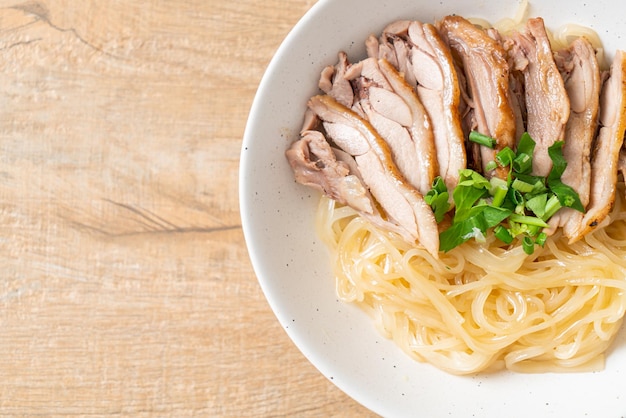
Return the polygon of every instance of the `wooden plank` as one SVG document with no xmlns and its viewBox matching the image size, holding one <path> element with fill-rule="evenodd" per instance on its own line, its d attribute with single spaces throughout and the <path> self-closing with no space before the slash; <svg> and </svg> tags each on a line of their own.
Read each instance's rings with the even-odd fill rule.
<svg viewBox="0 0 626 418">
<path fill-rule="evenodd" d="M 250 104 L 265 68 L 282 39 L 314 1 L 249 0 L 230 2 L 197 0 L 153 1 L 81 1 L 55 0 L 19 3 L 4 0 L 0 2 L 0 327 L 0 410 L 3 414 L 61 416 L 87 414 L 149 416 L 366 416 L 370 413 L 343 394 L 312 367 L 287 338 L 264 299 L 248 261 L 238 214 L 237 180 L 241 140 Z"/>
</svg>

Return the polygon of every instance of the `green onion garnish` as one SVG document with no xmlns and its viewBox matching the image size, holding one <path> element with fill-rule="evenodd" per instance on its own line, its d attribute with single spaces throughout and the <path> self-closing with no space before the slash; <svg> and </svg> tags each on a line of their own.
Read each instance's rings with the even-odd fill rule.
<svg viewBox="0 0 626 418">
<path fill-rule="evenodd" d="M 498 239 L 506 244 L 511 244 L 514 238 L 511 234 L 511 233 L 507 228 L 502 225 L 499 225 L 494 228 L 494 234 Z"/>
<path fill-rule="evenodd" d="M 471 131 L 469 135 L 469 140 L 471 141 L 487 147 L 491 149 L 495 148 L 495 146 L 497 143 L 496 139 L 478 132 L 476 131 Z"/>
<path fill-rule="evenodd" d="M 496 161 L 502 166 L 510 166 L 515 158 L 516 156 L 515 152 L 510 148 L 509 147 L 505 147 L 496 154 Z"/>
<path fill-rule="evenodd" d="M 533 216 L 521 215 L 514 213 L 509 216 L 509 220 L 522 224 L 525 224 L 531 226 L 536 226 L 544 228 L 550 226 L 540 218 Z"/>
<path fill-rule="evenodd" d="M 530 172 L 532 168 L 532 157 L 525 153 L 520 153 L 514 158 L 513 163 L 513 168 L 517 173 L 521 173 L 525 174 Z"/>
<path fill-rule="evenodd" d="M 535 244 L 531 238 L 527 236 L 525 236 L 522 241 L 522 244 L 524 252 L 529 255 L 533 254 Z"/>
<path fill-rule="evenodd" d="M 534 184 L 532 184 L 528 183 L 516 178 L 512 183 L 512 188 L 520 192 L 521 193 L 528 193 L 534 190 Z"/>
<path fill-rule="evenodd" d="M 537 237 L 534 242 L 538 245 L 543 247 L 545 243 L 547 238 L 547 234 L 543 232 L 541 232 Z"/>
<path fill-rule="evenodd" d="M 511 244 L 517 237 L 527 254 L 533 254 L 535 245 L 544 246 L 548 235 L 542 230 L 548 227 L 548 220 L 563 207 L 570 207 L 584 212 L 578 195 L 573 189 L 562 182 L 561 177 L 567 164 L 562 154 L 562 142 L 557 142 L 547 150 L 554 166 L 547 177 L 532 175 L 532 158 L 535 148 L 535 142 L 526 132 L 519 140 L 516 151 L 506 147 L 496 153 L 495 160 L 486 165 L 490 171 L 498 167 L 508 167 L 509 173 L 505 180 L 495 176 L 488 180 L 482 174 L 470 169 L 460 170 L 458 184 L 452 191 L 448 191 L 440 178 L 434 182 L 432 190 L 426 194 L 425 199 L 432 207 L 438 223 L 450 208 L 449 197 L 451 192 L 454 205 L 454 213 L 451 226 L 440 233 L 440 251 L 448 251 L 468 240 L 473 239 L 480 243 L 484 241 L 491 230 L 495 237 L 505 244 Z M 474 131 L 470 135 L 470 140 L 493 149 L 497 141 L 493 138 Z"/>
</svg>

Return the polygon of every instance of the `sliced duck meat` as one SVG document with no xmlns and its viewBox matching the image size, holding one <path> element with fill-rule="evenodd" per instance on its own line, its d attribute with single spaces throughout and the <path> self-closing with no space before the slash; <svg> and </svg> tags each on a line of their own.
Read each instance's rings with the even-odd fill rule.
<svg viewBox="0 0 626 418">
<path fill-rule="evenodd" d="M 333 137 L 329 138 L 339 147 L 353 156 L 364 183 L 390 220 L 404 230 L 403 237 L 412 243 L 418 240 L 433 256 L 437 257 L 439 245 L 438 227 L 431 208 L 424 200 L 422 194 L 406 180 L 397 167 L 393 159 L 388 145 L 369 122 L 347 107 L 339 103 L 329 95 L 315 96 L 309 100 L 309 108 L 314 111 L 325 124 L 350 126 L 351 131 L 360 133 L 361 146 L 355 146 L 353 137 L 346 145 L 343 137 Z"/>
<path fill-rule="evenodd" d="M 428 177 L 421 181 L 422 174 L 418 168 L 422 166 L 416 146 L 407 128 L 412 120 L 409 113 L 408 123 L 401 123 L 388 115 L 387 110 L 397 114 L 409 109 L 403 101 L 396 107 L 389 108 L 385 104 L 382 112 L 375 108 L 380 99 L 387 99 L 391 103 L 396 102 L 397 95 L 390 96 L 389 91 L 372 86 L 366 89 L 361 86 L 361 92 L 368 91 L 369 95 L 365 95 L 359 99 L 360 106 L 366 118 L 374 128 L 388 144 L 394 161 L 400 171 L 410 183 L 423 194 L 427 193 L 431 183 L 428 182 Z"/>
<path fill-rule="evenodd" d="M 392 88 L 387 79 L 381 71 L 377 59 L 365 59 L 363 60 L 351 65 L 345 75 L 345 79 L 352 81 L 362 76 L 373 82 L 379 87 L 386 90 L 391 90 Z"/>
<path fill-rule="evenodd" d="M 509 77 L 508 81 L 509 87 L 509 95 L 510 105 L 514 114 L 516 131 L 515 136 L 517 142 L 526 131 L 527 112 L 526 110 L 524 86 L 524 76 L 520 71 L 514 70 L 517 66 L 515 65 L 516 59 L 515 54 L 508 53 L 513 41 L 509 38 L 503 37 L 501 33 L 494 28 L 488 28 L 485 31 L 491 38 L 502 45 L 506 52 L 506 57 L 509 69 Z"/>
<path fill-rule="evenodd" d="M 518 71 L 510 71 L 509 82 L 509 96 L 511 100 L 511 106 L 513 110 L 515 118 L 516 132 L 515 137 L 517 142 L 524 132 L 526 132 L 527 114 L 525 99 L 525 95 L 523 77 Z"/>
<path fill-rule="evenodd" d="M 476 121 L 473 115 L 473 101 L 469 92 L 468 82 L 463 71 L 462 64 L 456 56 L 454 62 L 460 93 L 459 114 L 461 122 L 461 127 L 465 141 L 466 159 L 466 167 L 483 174 L 483 167 L 480 146 L 476 143 L 469 140 L 469 136 L 471 132 L 477 129 Z"/>
<path fill-rule="evenodd" d="M 390 63 L 416 93 L 426 111 L 432 125 L 439 169 L 438 174 L 442 176 L 449 189 L 453 189 L 458 181 L 459 171 L 466 167 L 467 161 L 459 108 L 461 94 L 455 67 L 450 50 L 445 44 L 434 26 L 415 21 L 401 20 L 392 23 L 385 28 L 378 44 L 378 57 Z M 371 40 L 367 50 L 370 56 L 376 52 L 375 43 Z"/>
<path fill-rule="evenodd" d="M 378 38 L 374 34 L 369 35 L 365 42 L 367 57 L 377 59 L 383 56 L 388 53 L 390 55 L 386 59 L 390 60 L 393 64 L 397 66 L 397 62 L 394 62 L 395 56 L 395 52 L 393 52 L 393 47 L 389 45 L 382 45 Z M 385 52 L 383 52 L 383 48 L 385 48 Z"/>
<path fill-rule="evenodd" d="M 354 98 L 353 90 L 349 81 L 345 78 L 345 74 L 350 65 L 346 53 L 342 51 L 338 55 L 339 59 L 337 64 L 334 66 L 328 66 L 322 70 L 318 84 L 319 88 L 326 93 L 345 106 L 350 107 L 352 106 Z"/>
<path fill-rule="evenodd" d="M 286 152 L 286 156 L 293 170 L 297 182 L 318 190 L 339 203 L 349 206 L 354 209 L 362 216 L 373 224 L 384 230 L 394 232 L 402 236 L 407 235 L 405 229 L 385 219 L 378 209 L 373 197 L 369 192 L 360 174 L 354 157 L 337 148 L 333 148 L 320 131 L 302 131 L 300 140 L 294 142 Z"/>
<path fill-rule="evenodd" d="M 333 199 L 341 203 L 349 206 L 362 213 L 373 214 L 375 206 L 369 193 L 357 174 L 352 172 L 348 163 L 338 160 L 335 152 L 321 132 L 317 131 L 304 131 L 301 135 L 301 139 L 294 142 L 286 152 L 286 156 L 292 168 L 297 182 L 316 189 Z"/>
<path fill-rule="evenodd" d="M 525 101 L 527 116 L 526 129 L 536 143 L 533 159 L 533 173 L 542 176 L 546 176 L 552 168 L 552 162 L 546 150 L 557 141 L 564 140 L 565 126 L 569 117 L 569 101 L 563 80 L 554 61 L 552 49 L 541 18 L 529 19 L 523 30 L 512 35 L 512 46 L 509 50 L 515 70 L 523 73 Z"/>
<path fill-rule="evenodd" d="M 568 164 L 562 176 L 562 181 L 572 187 L 579 195 L 582 204 L 584 208 L 589 203 L 591 179 L 591 166 L 590 162 L 591 146 L 597 130 L 600 91 L 601 87 L 601 75 L 594 48 L 585 38 L 577 38 L 568 48 L 558 52 L 556 59 L 557 66 L 561 72 L 570 103 L 570 115 L 565 130 L 565 140 L 563 148 L 563 154 Z M 563 227 L 564 235 L 573 240 L 578 238 L 574 235 L 579 229 L 584 216 L 581 212 L 567 208 L 562 208 L 551 220 L 551 225 Z"/>
<path fill-rule="evenodd" d="M 384 73 L 377 58 L 369 58 L 349 65 L 346 55 L 342 53 L 336 66 L 328 67 L 323 72 L 320 83 L 322 90 L 339 102 L 370 122 L 379 134 L 381 134 L 390 147 L 394 161 L 407 180 L 423 194 L 429 191 L 438 172 L 437 160 L 430 120 L 425 110 L 414 91 L 403 79 L 394 67 L 386 63 Z M 361 148 L 365 143 L 361 140 L 361 136 L 352 126 L 324 121 L 323 125 L 330 138 L 339 138 L 347 152 L 357 156 L 363 152 Z M 351 94 L 342 94 L 337 98 L 337 92 L 344 90 L 344 83 L 350 84 Z"/>
<path fill-rule="evenodd" d="M 432 123 L 439 167 L 439 171 L 449 190 L 454 189 L 458 182 L 460 170 L 466 168 L 466 157 L 463 132 L 461 126 L 461 118 L 459 113 L 460 91 L 457 77 L 451 52 L 441 38 L 433 25 L 416 22 L 411 22 L 408 31 L 408 39 L 411 44 L 411 60 L 415 77 L 417 81 L 417 93 L 427 111 Z"/>
<path fill-rule="evenodd" d="M 467 89 L 469 96 L 470 114 L 473 121 L 472 125 L 478 132 L 496 139 L 497 143 L 494 149 L 484 146 L 480 146 L 480 157 L 484 174 L 489 177 L 495 173 L 486 171 L 487 164 L 495 160 L 495 153 L 506 147 L 515 148 L 516 130 L 515 117 L 511 103 L 509 84 L 509 70 L 506 52 L 500 42 L 492 38 L 483 30 L 460 16 L 448 16 L 438 23 L 438 27 L 443 39 L 460 59 L 463 72 L 467 81 Z M 497 174 L 500 178 L 506 178 L 508 171 L 502 168 Z"/>
<path fill-rule="evenodd" d="M 611 65 L 609 78 L 603 84 L 600 100 L 599 120 L 600 128 L 592 147 L 590 197 L 586 213 L 579 228 L 572 235 L 572 241 L 590 232 L 606 218 L 612 207 L 615 197 L 618 173 L 618 163 L 626 129 L 626 53 L 618 50 Z"/>
<path fill-rule="evenodd" d="M 368 120 L 389 146 L 394 161 L 405 178 L 423 195 L 429 191 L 438 172 L 437 159 L 430 119 L 415 92 L 392 65 L 388 61 L 369 58 L 352 67 L 361 69 L 360 74 L 351 74 L 349 78 L 356 77 L 352 80 L 359 108 L 354 110 Z"/>
<path fill-rule="evenodd" d="M 300 132 L 311 130 L 315 130 L 319 127 L 321 122 L 315 113 L 311 110 L 307 108 L 304 115 L 303 122 Z"/>
<path fill-rule="evenodd" d="M 406 40 L 408 36 L 408 29 L 411 24 L 410 20 L 401 20 L 393 22 L 384 28 L 380 39 L 378 55 L 373 58 L 385 59 L 401 73 L 410 86 L 415 87 L 417 83 L 415 77 L 411 60 L 411 46 Z"/>
<path fill-rule="evenodd" d="M 516 130 L 515 137 L 517 142 L 526 131 L 526 126 L 527 114 L 525 100 L 523 74 L 515 70 L 514 59 L 508 51 L 512 42 L 509 38 L 503 37 L 501 33 L 494 28 L 489 28 L 485 30 L 489 37 L 500 43 L 505 50 L 509 69 L 509 95 L 510 105 L 514 113 Z"/>
</svg>

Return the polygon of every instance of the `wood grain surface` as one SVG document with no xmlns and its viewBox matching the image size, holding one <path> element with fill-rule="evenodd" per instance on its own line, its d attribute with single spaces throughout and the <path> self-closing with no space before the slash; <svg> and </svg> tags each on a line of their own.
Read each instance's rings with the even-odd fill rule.
<svg viewBox="0 0 626 418">
<path fill-rule="evenodd" d="M 300 17 L 314 4 L 314 0 L 168 0 L 63 0 L 21 1 L 0 0 L 0 358 L 0 416 L 9 416 L 333 416 L 373 416 L 331 384 L 295 348 L 271 312 L 252 271 L 242 234 L 238 208 L 238 170 L 240 147 L 247 115 L 260 78 L 277 47 Z"/>
</svg>

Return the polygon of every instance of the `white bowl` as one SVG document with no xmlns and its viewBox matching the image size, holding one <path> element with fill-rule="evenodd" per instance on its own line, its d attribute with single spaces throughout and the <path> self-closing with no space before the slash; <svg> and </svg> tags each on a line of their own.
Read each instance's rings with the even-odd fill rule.
<svg viewBox="0 0 626 418">
<path fill-rule="evenodd" d="M 253 266 L 263 290 L 279 321 L 295 344 L 319 371 L 351 397 L 373 411 L 384 416 L 439 417 L 450 416 L 505 417 L 617 417 L 626 415 L 626 332 L 622 329 L 607 356 L 606 369 L 598 373 L 520 374 L 502 372 L 461 377 L 449 375 L 429 365 L 416 362 L 379 334 L 368 316 L 357 308 L 337 300 L 327 252 L 314 233 L 313 216 L 320 195 L 295 183 L 283 151 L 297 138 L 307 99 L 316 93 L 319 74 L 324 66 L 336 63 L 337 52 L 344 49 L 354 61 L 365 55 L 364 41 L 370 33 L 378 34 L 387 23 L 400 18 L 431 22 L 447 14 L 486 18 L 491 21 L 513 16 L 519 6 L 516 0 L 321 0 L 299 22 L 285 40 L 268 67 L 253 104 L 246 129 L 241 155 L 240 182 L 240 200 L 243 228 Z M 565 23 L 577 23 L 597 29 L 610 57 L 616 48 L 626 48 L 626 12 L 626 7 L 618 0 L 578 2 L 556 0 L 537 2 L 531 5 L 529 16 L 543 16 L 547 26 L 554 29 Z"/>
</svg>

